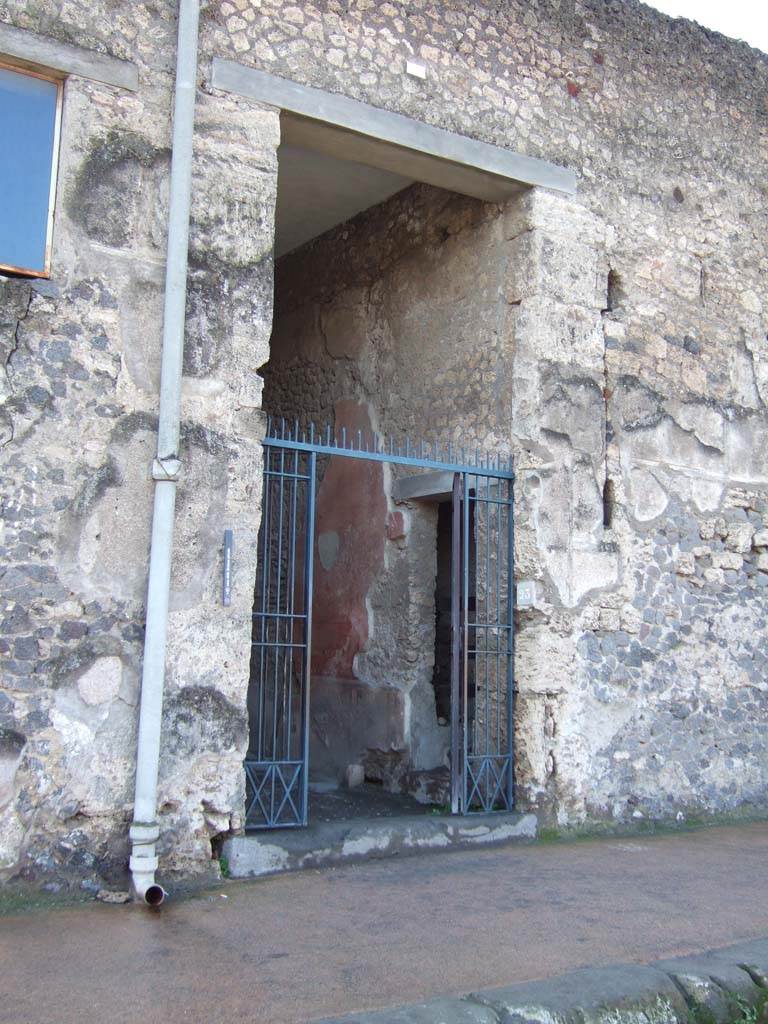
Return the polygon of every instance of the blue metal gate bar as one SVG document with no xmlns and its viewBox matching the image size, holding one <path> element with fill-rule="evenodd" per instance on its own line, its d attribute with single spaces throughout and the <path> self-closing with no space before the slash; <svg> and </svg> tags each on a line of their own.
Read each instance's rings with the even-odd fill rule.
<svg viewBox="0 0 768 1024">
<path fill-rule="evenodd" d="M 318 455 L 341 456 L 453 472 L 451 704 L 451 807 L 453 813 L 513 808 L 513 715 L 514 711 L 513 620 L 513 473 L 511 457 L 491 456 L 440 443 L 396 444 L 374 435 L 320 432 L 312 425 L 303 431 L 281 419 L 278 425 L 270 421 L 263 443 L 265 456 L 263 514 L 259 540 L 259 562 L 254 604 L 251 671 L 254 693 L 248 692 L 252 734 L 246 762 L 246 828 L 274 828 L 306 825 L 308 815 L 310 679 L 311 675 L 313 566 Z"/>
<path fill-rule="evenodd" d="M 506 652 L 507 728 L 507 747 L 509 755 L 509 766 L 507 774 L 507 806 L 510 810 L 515 806 L 514 759 L 514 727 L 515 693 L 514 660 L 515 656 L 514 643 L 514 613 L 515 595 L 514 572 L 514 491 L 512 480 L 507 480 L 506 487 L 507 513 L 507 591 Z"/>
<path fill-rule="evenodd" d="M 459 814 L 463 804 L 463 754 L 460 759 L 459 750 L 462 734 L 461 712 L 462 704 L 460 682 L 467 669 L 462 673 L 462 650 L 466 650 L 466 640 L 461 631 L 462 623 L 467 621 L 460 599 L 462 591 L 462 528 L 460 515 L 462 506 L 462 498 L 466 475 L 456 472 L 453 477 L 452 496 L 451 596 L 451 810 L 452 814 Z"/>
<path fill-rule="evenodd" d="M 259 688 L 251 708 L 250 747 L 245 761 L 247 829 L 305 826 L 308 812 L 307 731 L 311 645 L 311 624 L 315 503 L 316 455 L 283 448 L 265 448 L 263 515 L 259 541 L 259 561 L 253 615 L 252 676 Z"/>
<path fill-rule="evenodd" d="M 306 430 L 300 430 L 298 424 L 289 427 L 284 419 L 278 427 L 270 419 L 266 438 L 262 442 L 266 446 L 331 455 L 342 455 L 347 457 L 454 472 L 469 472 L 475 475 L 503 479 L 514 479 L 512 456 L 489 455 L 476 448 L 474 461 L 470 449 L 437 442 L 419 442 L 415 445 L 408 439 L 402 444 L 396 444 L 391 437 L 386 441 L 377 434 L 367 435 L 360 431 L 355 432 L 354 440 L 348 439 L 346 430 L 342 429 L 339 437 L 328 428 L 320 433 L 312 423 Z"/>
<path fill-rule="evenodd" d="M 469 634 L 469 587 L 470 577 L 474 575 L 470 559 L 470 498 L 469 475 L 464 473 L 462 479 L 462 497 L 461 510 L 462 532 L 462 555 L 461 568 L 462 590 L 461 610 L 462 622 L 462 648 L 463 652 L 462 665 L 462 679 L 460 716 L 462 727 L 462 758 L 455 768 L 461 772 L 462 787 L 461 813 L 467 812 L 467 777 L 469 762 L 469 737 L 471 712 L 470 703 L 470 660 L 471 648 Z"/>
<path fill-rule="evenodd" d="M 311 690 L 312 614 L 313 600 L 314 570 L 314 548 L 317 460 L 317 452 L 311 452 L 309 456 L 309 479 L 305 552 L 304 605 L 307 611 L 305 634 L 305 647 L 302 710 L 303 798 L 305 824 L 308 813 L 309 777 L 309 718 Z"/>
<path fill-rule="evenodd" d="M 454 517 L 461 520 L 460 611 L 462 657 L 459 713 L 461 732 L 460 752 L 454 744 L 456 770 L 461 776 L 459 807 L 464 814 L 476 811 L 511 810 L 514 805 L 513 752 L 514 700 L 514 585 L 513 562 L 514 549 L 512 480 L 473 473 L 463 473 L 460 487 L 454 487 Z"/>
</svg>

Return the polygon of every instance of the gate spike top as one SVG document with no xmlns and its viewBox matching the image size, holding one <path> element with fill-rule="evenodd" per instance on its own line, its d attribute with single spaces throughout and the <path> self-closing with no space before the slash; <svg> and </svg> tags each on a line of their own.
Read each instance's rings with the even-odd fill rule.
<svg viewBox="0 0 768 1024">
<path fill-rule="evenodd" d="M 373 428 L 361 429 L 326 422 L 320 425 L 309 419 L 302 421 L 302 416 L 288 418 L 266 413 L 266 432 L 263 444 L 283 447 L 316 448 L 329 454 L 345 452 L 382 461 L 406 462 L 416 468 L 444 469 L 476 476 L 496 476 L 513 478 L 514 460 L 512 453 L 486 450 L 477 444 L 474 451 L 464 441 L 404 436 L 401 441 L 392 434 L 382 433 Z"/>
</svg>

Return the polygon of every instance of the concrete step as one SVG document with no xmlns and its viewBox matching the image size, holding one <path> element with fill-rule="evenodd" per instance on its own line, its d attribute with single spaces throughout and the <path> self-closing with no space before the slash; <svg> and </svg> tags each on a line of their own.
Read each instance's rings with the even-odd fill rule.
<svg viewBox="0 0 768 1024">
<path fill-rule="evenodd" d="M 226 859 L 229 875 L 235 878 L 246 878 L 388 857 L 412 855 L 430 851 L 490 846 L 516 841 L 531 841 L 537 837 L 537 819 L 533 814 L 493 813 L 462 816 L 438 815 L 412 815 L 394 818 L 369 818 L 315 823 L 306 827 L 259 832 L 230 838 L 224 843 L 222 854 Z"/>
</svg>

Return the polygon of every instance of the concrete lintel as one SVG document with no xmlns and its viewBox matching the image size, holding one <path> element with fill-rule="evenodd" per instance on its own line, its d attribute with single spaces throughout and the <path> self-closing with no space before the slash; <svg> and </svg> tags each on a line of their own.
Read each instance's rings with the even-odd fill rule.
<svg viewBox="0 0 768 1024">
<path fill-rule="evenodd" d="M 451 497 L 454 474 L 449 471 L 435 471 L 416 474 L 396 479 L 393 483 L 391 497 L 395 501 L 420 500 L 438 502 L 447 500 Z"/>
<path fill-rule="evenodd" d="M 488 201 L 502 201 L 519 192 L 521 187 L 540 186 L 571 194 L 576 191 L 575 172 L 546 161 L 518 154 L 493 145 L 474 140 L 350 98 L 293 82 L 223 58 L 213 58 L 211 84 L 216 88 L 281 108 L 284 141 L 399 173 L 408 177 Z"/>
<path fill-rule="evenodd" d="M 137 66 L 129 62 L 6 24 L 0 22 L 0 61 L 5 57 L 21 67 L 39 70 L 56 72 L 62 75 L 74 75 L 132 91 L 137 91 L 139 83 Z"/>
</svg>

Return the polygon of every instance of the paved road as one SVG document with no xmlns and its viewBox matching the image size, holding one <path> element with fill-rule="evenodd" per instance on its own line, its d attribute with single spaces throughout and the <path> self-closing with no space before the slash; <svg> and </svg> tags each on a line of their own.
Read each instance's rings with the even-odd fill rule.
<svg viewBox="0 0 768 1024">
<path fill-rule="evenodd" d="M 575 967 L 625 961 L 644 962 L 768 935 L 768 825 L 750 825 L 639 839 L 605 840 L 436 854 L 226 885 L 201 897 L 170 902 L 154 913 L 137 906 L 88 905 L 0 918 L 0 1021 L 16 1024 L 231 1022 L 302 1024 L 326 1016 L 553 975 Z"/>
</svg>

